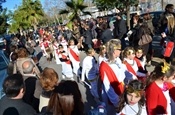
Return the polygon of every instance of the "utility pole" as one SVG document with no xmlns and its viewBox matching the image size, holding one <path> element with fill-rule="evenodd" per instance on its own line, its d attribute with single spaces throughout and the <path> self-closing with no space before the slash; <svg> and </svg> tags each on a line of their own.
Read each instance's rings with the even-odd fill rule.
<svg viewBox="0 0 175 115">
<path fill-rule="evenodd" d="M 162 10 L 164 10 L 164 7 L 163 9 L 164 5 L 163 0 L 161 0 Z"/>
</svg>

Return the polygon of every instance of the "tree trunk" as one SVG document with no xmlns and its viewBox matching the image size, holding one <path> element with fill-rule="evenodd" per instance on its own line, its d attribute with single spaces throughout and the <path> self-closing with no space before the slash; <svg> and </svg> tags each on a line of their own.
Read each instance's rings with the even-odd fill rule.
<svg viewBox="0 0 175 115">
<path fill-rule="evenodd" d="M 126 5 L 126 9 L 127 17 L 127 24 L 129 30 L 130 28 L 130 5 Z"/>
</svg>

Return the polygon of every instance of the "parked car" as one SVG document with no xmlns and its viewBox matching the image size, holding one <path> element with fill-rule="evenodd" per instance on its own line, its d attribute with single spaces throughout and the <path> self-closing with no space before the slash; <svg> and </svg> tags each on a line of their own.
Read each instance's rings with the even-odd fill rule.
<svg viewBox="0 0 175 115">
<path fill-rule="evenodd" d="M 0 98 L 4 95 L 2 86 L 4 79 L 8 76 L 7 72 L 7 68 L 9 63 L 9 59 L 8 58 L 5 54 L 3 50 L 0 50 Z"/>
<path fill-rule="evenodd" d="M 149 12 L 150 16 L 151 15 L 154 28 L 155 26 L 156 28 L 158 24 L 158 20 L 160 19 L 162 13 L 166 12 L 162 10 L 163 11 L 157 11 Z M 142 17 L 146 14 L 148 13 L 142 13 L 140 16 Z"/>
</svg>

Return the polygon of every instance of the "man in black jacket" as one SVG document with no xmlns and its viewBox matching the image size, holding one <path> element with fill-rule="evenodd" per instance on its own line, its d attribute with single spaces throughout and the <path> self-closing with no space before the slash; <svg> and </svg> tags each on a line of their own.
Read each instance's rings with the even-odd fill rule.
<svg viewBox="0 0 175 115">
<path fill-rule="evenodd" d="M 13 75 L 6 77 L 6 78 L 3 83 L 3 89 L 6 95 L 1 99 L 0 100 L 0 115 L 3 115 L 10 112 L 11 110 L 15 110 L 17 114 L 18 112 L 19 114 L 20 115 L 35 115 L 36 113 L 34 109 L 29 105 L 22 101 L 24 100 L 22 100 L 24 93 L 25 95 L 25 86 L 22 75 L 20 74 L 13 74 Z M 15 114 L 14 112 L 13 114 Z"/>
<path fill-rule="evenodd" d="M 125 39 L 124 38 L 126 37 L 127 29 L 126 21 L 124 19 L 123 21 L 122 14 L 123 13 L 118 13 L 116 16 L 116 21 L 114 23 L 114 27 L 115 27 L 113 31 L 114 37 L 114 38 L 122 40 L 121 41 L 122 48 L 123 50 L 126 46 Z"/>
</svg>

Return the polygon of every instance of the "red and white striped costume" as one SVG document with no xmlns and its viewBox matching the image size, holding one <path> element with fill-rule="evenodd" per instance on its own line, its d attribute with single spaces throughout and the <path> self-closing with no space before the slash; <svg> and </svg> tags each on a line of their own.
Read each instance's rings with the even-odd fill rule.
<svg viewBox="0 0 175 115">
<path fill-rule="evenodd" d="M 73 66 L 73 72 L 77 75 L 78 75 L 78 71 L 80 66 L 80 64 L 79 51 L 76 45 L 73 46 L 69 46 L 68 50 L 68 54 Z"/>
</svg>

